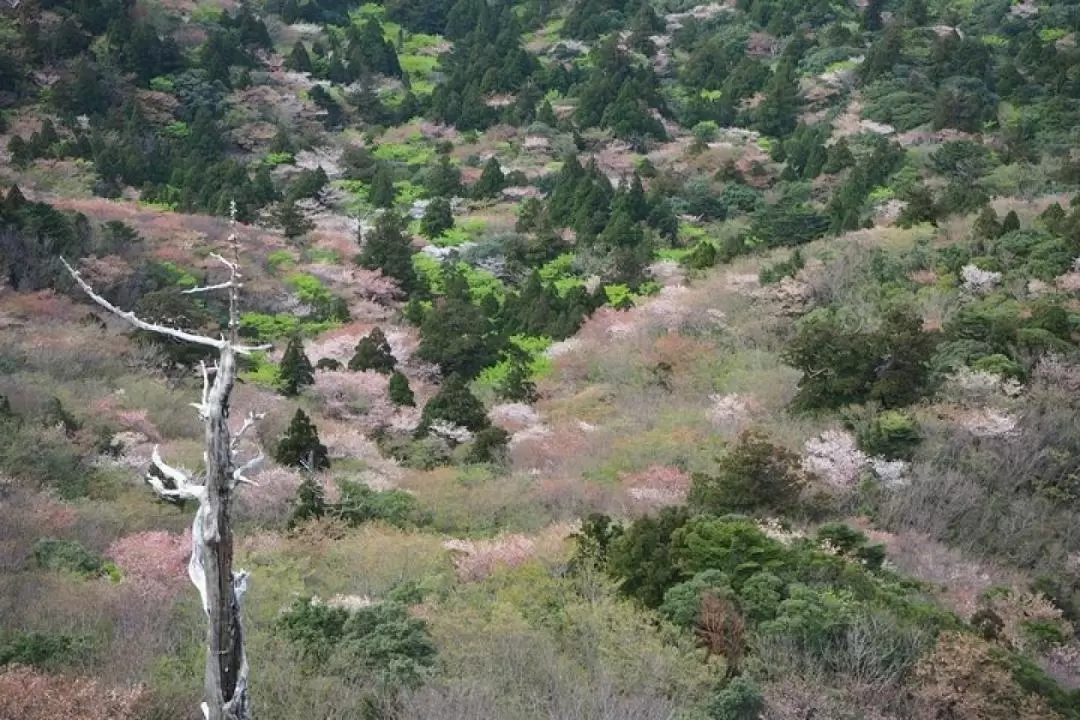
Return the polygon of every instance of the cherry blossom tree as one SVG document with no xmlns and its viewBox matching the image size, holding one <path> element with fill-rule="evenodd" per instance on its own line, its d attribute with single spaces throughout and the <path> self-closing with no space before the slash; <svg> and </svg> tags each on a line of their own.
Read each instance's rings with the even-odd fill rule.
<svg viewBox="0 0 1080 720">
<path fill-rule="evenodd" d="M 205 720 L 250 720 L 252 714 L 248 688 L 248 669 L 241 616 L 241 601 L 247 587 L 248 572 L 233 569 L 232 503 L 240 484 L 254 484 L 245 475 L 263 459 L 262 453 L 242 463 L 240 441 L 262 416 L 249 414 L 237 432 L 230 430 L 230 398 L 237 376 L 237 356 L 268 348 L 241 345 L 238 340 L 239 303 L 241 286 L 238 239 L 234 232 L 229 239 L 234 254 L 231 260 L 217 254 L 212 256 L 228 270 L 228 279 L 218 284 L 187 289 L 185 295 L 227 290 L 229 297 L 229 321 L 227 333 L 217 339 L 146 321 L 131 312 L 119 309 L 97 293 L 65 259 L 60 260 L 73 278 L 94 302 L 139 329 L 218 350 L 218 360 L 212 368 L 201 362 L 203 384 L 201 402 L 192 403 L 205 426 L 204 470 L 201 475 L 164 463 L 155 445 L 147 478 L 154 490 L 165 499 L 196 499 L 198 506 L 192 526 L 192 550 L 187 573 L 199 593 L 208 621 L 205 699 L 201 706 Z"/>
</svg>

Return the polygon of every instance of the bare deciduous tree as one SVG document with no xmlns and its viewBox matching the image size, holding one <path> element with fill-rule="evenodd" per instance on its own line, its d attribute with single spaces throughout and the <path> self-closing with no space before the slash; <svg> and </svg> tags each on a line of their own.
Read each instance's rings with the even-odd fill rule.
<svg viewBox="0 0 1080 720">
<path fill-rule="evenodd" d="M 60 259 L 69 273 L 95 303 L 142 330 L 217 349 L 219 353 L 216 365 L 209 368 L 202 362 L 203 388 L 201 402 L 192 404 L 205 424 L 204 477 L 199 478 L 189 471 L 165 464 L 155 446 L 148 481 L 161 497 L 196 500 L 199 506 L 193 522 L 191 558 L 188 567 L 189 577 L 198 590 L 208 619 L 208 645 L 203 713 L 207 720 L 250 720 L 251 712 L 247 683 L 248 677 L 240 604 L 247 585 L 247 571 L 233 571 L 233 538 L 231 524 L 231 506 L 234 494 L 241 484 L 254 484 L 244 475 L 262 460 L 262 454 L 241 464 L 239 442 L 261 416 L 249 414 L 235 435 L 229 428 L 229 403 L 237 372 L 237 356 L 266 348 L 241 345 L 238 341 L 238 307 L 242 276 L 239 269 L 237 237 L 229 236 L 235 252 L 231 261 L 217 254 L 212 256 L 228 270 L 229 280 L 218 284 L 186 290 L 186 295 L 227 289 L 229 296 L 229 322 L 227 334 L 217 339 L 141 320 L 133 313 L 118 309 L 94 290 L 66 260 Z"/>
</svg>

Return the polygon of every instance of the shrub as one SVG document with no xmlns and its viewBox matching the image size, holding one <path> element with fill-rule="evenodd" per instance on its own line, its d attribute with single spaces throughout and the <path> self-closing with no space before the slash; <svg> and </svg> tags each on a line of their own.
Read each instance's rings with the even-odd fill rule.
<svg viewBox="0 0 1080 720">
<path fill-rule="evenodd" d="M 101 556 L 88 550 L 76 541 L 69 541 L 50 538 L 40 538 L 33 548 L 33 558 L 37 567 L 48 570 L 71 572 L 79 575 L 88 576 L 100 575 L 106 571 L 106 562 Z"/>
<path fill-rule="evenodd" d="M 321 518 L 325 516 L 327 509 L 323 487 L 309 475 L 303 481 L 297 490 L 296 504 L 288 522 L 288 527 L 291 529 L 306 521 Z"/>
<path fill-rule="evenodd" d="M 65 634 L 47 634 L 35 632 L 0 633 L 0 666 L 9 665 L 23 665 L 49 669 L 74 665 L 84 658 L 89 648 L 86 639 Z"/>
<path fill-rule="evenodd" d="M 854 432 L 859 448 L 871 456 L 880 456 L 889 459 L 910 459 L 922 438 L 917 421 L 909 414 L 899 411 L 885 411 L 876 414 L 872 408 L 869 410 L 870 418 L 860 417 L 856 411 L 848 411 L 846 419 L 848 427 Z"/>
<path fill-rule="evenodd" d="M 755 684 L 747 678 L 741 676 L 732 679 L 710 702 L 707 710 L 710 720 L 758 720 L 765 708 L 764 697 Z"/>
<path fill-rule="evenodd" d="M 418 685 L 429 675 L 435 659 L 436 649 L 430 638 L 424 621 L 410 616 L 405 606 L 395 602 L 382 602 L 359 607 L 353 610 L 328 605 L 313 599 L 299 599 L 279 620 L 278 629 L 296 646 L 307 661 L 325 672 L 342 677 L 353 682 L 367 680 L 386 690 Z"/>
<path fill-rule="evenodd" d="M 402 490 L 376 491 L 361 483 L 350 481 L 342 481 L 339 485 L 341 496 L 340 501 L 334 509 L 335 514 L 349 524 L 355 526 L 378 520 L 403 528 L 427 524 L 428 520 L 420 510 L 415 496 Z"/>
<path fill-rule="evenodd" d="M 798 456 L 785 448 L 772 444 L 764 434 L 754 431 L 745 431 L 734 448 L 719 461 L 718 471 L 715 475 L 695 474 L 688 499 L 689 505 L 700 511 L 721 514 L 728 512 L 749 513 L 757 511 L 786 512 L 796 505 L 807 480 Z"/>
</svg>

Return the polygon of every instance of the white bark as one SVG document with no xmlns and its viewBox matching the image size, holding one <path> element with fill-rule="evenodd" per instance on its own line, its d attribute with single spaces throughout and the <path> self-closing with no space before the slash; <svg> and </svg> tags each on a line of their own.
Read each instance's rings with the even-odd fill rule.
<svg viewBox="0 0 1080 720">
<path fill-rule="evenodd" d="M 228 289 L 230 310 L 228 332 L 220 340 L 148 322 L 129 312 L 118 309 L 94 291 L 64 259 L 60 259 L 73 278 L 94 302 L 139 329 L 218 349 L 219 358 L 213 369 L 201 364 L 203 383 L 200 403 L 192 403 L 205 426 L 204 477 L 199 481 L 188 471 L 165 464 L 155 446 L 151 462 L 160 474 L 147 473 L 150 484 L 161 497 L 197 500 L 198 506 L 192 525 L 192 551 L 188 566 L 189 577 L 196 588 L 208 618 L 208 646 L 205 681 L 205 700 L 201 705 L 205 720 L 251 720 L 250 699 L 248 695 L 248 667 L 239 605 L 247 588 L 248 572 L 232 568 L 233 544 L 230 515 L 233 494 L 240 484 L 255 484 L 244 476 L 263 459 L 262 453 L 245 462 L 240 462 L 240 439 L 262 416 L 250 413 L 236 433 L 229 432 L 229 400 L 236 377 L 236 355 L 269 348 L 240 345 L 237 341 L 239 291 L 242 286 L 238 258 L 230 261 L 218 255 L 213 256 L 229 270 L 229 281 L 185 291 L 189 294 Z M 238 257 L 235 234 L 229 238 Z"/>
</svg>

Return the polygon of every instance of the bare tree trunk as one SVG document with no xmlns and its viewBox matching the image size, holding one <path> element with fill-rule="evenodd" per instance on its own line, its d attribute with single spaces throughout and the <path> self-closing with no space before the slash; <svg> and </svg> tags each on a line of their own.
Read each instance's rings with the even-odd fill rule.
<svg viewBox="0 0 1080 720">
<path fill-rule="evenodd" d="M 230 319 L 227 337 L 215 339 L 147 322 L 114 306 L 95 292 L 65 260 L 61 260 L 77 283 L 96 303 L 140 329 L 218 349 L 219 354 L 212 385 L 210 379 L 211 370 L 202 364 L 203 390 L 201 403 L 193 403 L 205 425 L 205 476 L 202 482 L 196 482 L 192 473 L 166 464 L 154 448 L 152 461 L 159 474 L 148 473 L 147 480 L 161 496 L 196 499 L 199 504 L 192 526 L 192 553 L 188 568 L 189 576 L 199 592 L 208 621 L 205 699 L 201 707 L 206 720 L 251 720 L 251 710 L 247 684 L 248 670 L 241 617 L 241 600 L 247 585 L 247 572 L 233 570 L 233 538 L 231 524 L 231 508 L 234 492 L 241 483 L 253 484 L 243 474 L 262 460 L 262 454 L 241 465 L 237 465 L 239 441 L 261 416 L 248 415 L 243 425 L 234 435 L 229 428 L 229 403 L 237 372 L 236 356 L 265 348 L 246 347 L 239 344 L 237 335 L 240 280 L 237 252 L 232 261 L 215 256 L 230 271 L 230 281 L 183 291 L 188 294 L 228 289 L 230 302 Z M 236 238 L 234 234 L 230 239 L 236 249 Z"/>
</svg>

